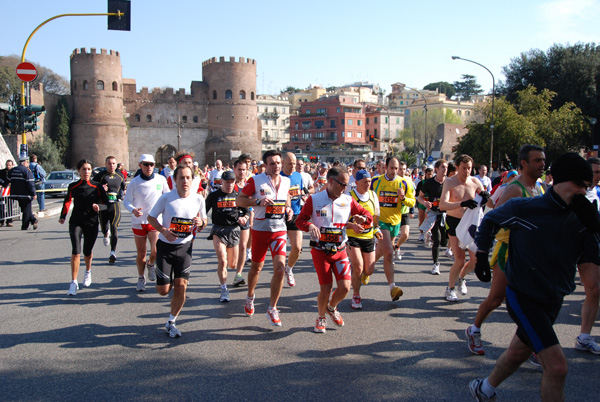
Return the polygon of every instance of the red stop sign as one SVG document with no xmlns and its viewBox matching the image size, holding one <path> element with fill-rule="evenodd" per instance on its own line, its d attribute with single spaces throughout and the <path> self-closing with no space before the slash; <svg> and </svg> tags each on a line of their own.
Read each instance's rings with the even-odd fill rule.
<svg viewBox="0 0 600 402">
<path fill-rule="evenodd" d="M 29 82 L 34 81 L 37 76 L 37 72 L 36 67 L 32 64 L 28 62 L 23 62 L 18 65 L 16 69 L 16 73 L 19 79 L 25 82 Z"/>
</svg>

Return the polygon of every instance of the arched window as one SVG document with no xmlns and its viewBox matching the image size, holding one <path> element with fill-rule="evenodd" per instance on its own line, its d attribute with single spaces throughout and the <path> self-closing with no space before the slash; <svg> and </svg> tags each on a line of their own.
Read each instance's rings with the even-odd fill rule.
<svg viewBox="0 0 600 402">
<path fill-rule="evenodd" d="M 239 99 L 242 100 L 246 99 L 246 94 L 244 90 L 241 90 L 239 94 Z"/>
<path fill-rule="evenodd" d="M 225 95 L 225 99 L 232 99 L 232 91 L 230 90 L 226 90 Z"/>
<path fill-rule="evenodd" d="M 98 80 L 97 83 L 97 90 L 104 90 L 104 82 L 100 80 Z"/>
<path fill-rule="evenodd" d="M 140 122 L 140 115 L 138 114 L 135 115 L 135 120 L 136 122 Z"/>
<path fill-rule="evenodd" d="M 88 90 L 88 81 L 86 80 L 84 81 L 83 82 L 83 88 L 84 90 Z"/>
<path fill-rule="evenodd" d="M 112 84 L 112 90 L 114 91 L 118 91 L 118 85 L 116 81 L 113 81 Z"/>
<path fill-rule="evenodd" d="M 146 118 L 146 122 L 152 122 L 152 117 L 151 115 L 147 115 Z"/>
<path fill-rule="evenodd" d="M 198 117 L 197 116 L 193 116 L 193 121 L 194 123 L 198 123 Z"/>
<path fill-rule="evenodd" d="M 187 123 L 187 116 L 182 116 L 182 123 Z"/>
<path fill-rule="evenodd" d="M 254 100 L 255 98 L 254 92 L 251 92 L 251 100 Z"/>
<path fill-rule="evenodd" d="M 212 99 L 215 100 L 217 99 L 217 92 L 215 89 L 213 92 Z"/>
</svg>

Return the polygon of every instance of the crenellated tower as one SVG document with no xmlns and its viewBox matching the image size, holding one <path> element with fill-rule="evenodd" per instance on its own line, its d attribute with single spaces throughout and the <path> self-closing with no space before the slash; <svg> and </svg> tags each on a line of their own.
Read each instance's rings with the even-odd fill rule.
<svg viewBox="0 0 600 402">
<path fill-rule="evenodd" d="M 102 49 L 99 54 L 94 47 L 88 52 L 86 48 L 73 50 L 70 61 L 71 73 L 71 91 L 73 99 L 73 117 L 71 127 L 72 138 L 71 145 L 71 153 L 73 164 L 84 158 L 92 161 L 95 166 L 103 166 L 108 155 L 116 156 L 117 161 L 129 166 L 129 150 L 127 126 L 124 119 L 123 84 L 120 56 L 117 51 Z"/>
<path fill-rule="evenodd" d="M 205 61 L 202 65 L 203 83 L 207 86 L 208 104 L 208 136 L 206 140 L 204 149 L 205 161 L 212 164 L 216 158 L 226 161 L 232 160 L 230 151 L 238 151 L 251 154 L 254 159 L 261 159 L 261 137 L 257 127 L 256 84 L 256 60 L 239 57 L 239 62 L 232 56 L 227 62 L 224 57 L 220 57 L 218 61 L 215 57 Z"/>
</svg>

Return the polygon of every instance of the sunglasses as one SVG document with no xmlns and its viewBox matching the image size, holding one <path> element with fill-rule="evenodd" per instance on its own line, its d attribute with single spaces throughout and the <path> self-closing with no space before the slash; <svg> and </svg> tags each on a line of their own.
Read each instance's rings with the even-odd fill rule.
<svg viewBox="0 0 600 402">
<path fill-rule="evenodd" d="M 156 164 L 148 162 L 143 162 L 142 165 L 147 167 L 152 166 L 153 166 Z"/>
<path fill-rule="evenodd" d="M 334 178 L 331 179 L 333 180 L 343 187 L 345 188 L 350 184 L 346 183 L 343 183 L 338 180 Z"/>
</svg>

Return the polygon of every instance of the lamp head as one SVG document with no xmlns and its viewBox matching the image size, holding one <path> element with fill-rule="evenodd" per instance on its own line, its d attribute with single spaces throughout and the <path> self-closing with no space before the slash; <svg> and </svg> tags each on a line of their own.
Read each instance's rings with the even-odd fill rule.
<svg viewBox="0 0 600 402">
<path fill-rule="evenodd" d="M 452 56 L 451 58 L 454 60 L 459 59 L 461 58 L 458 56 Z"/>
</svg>

